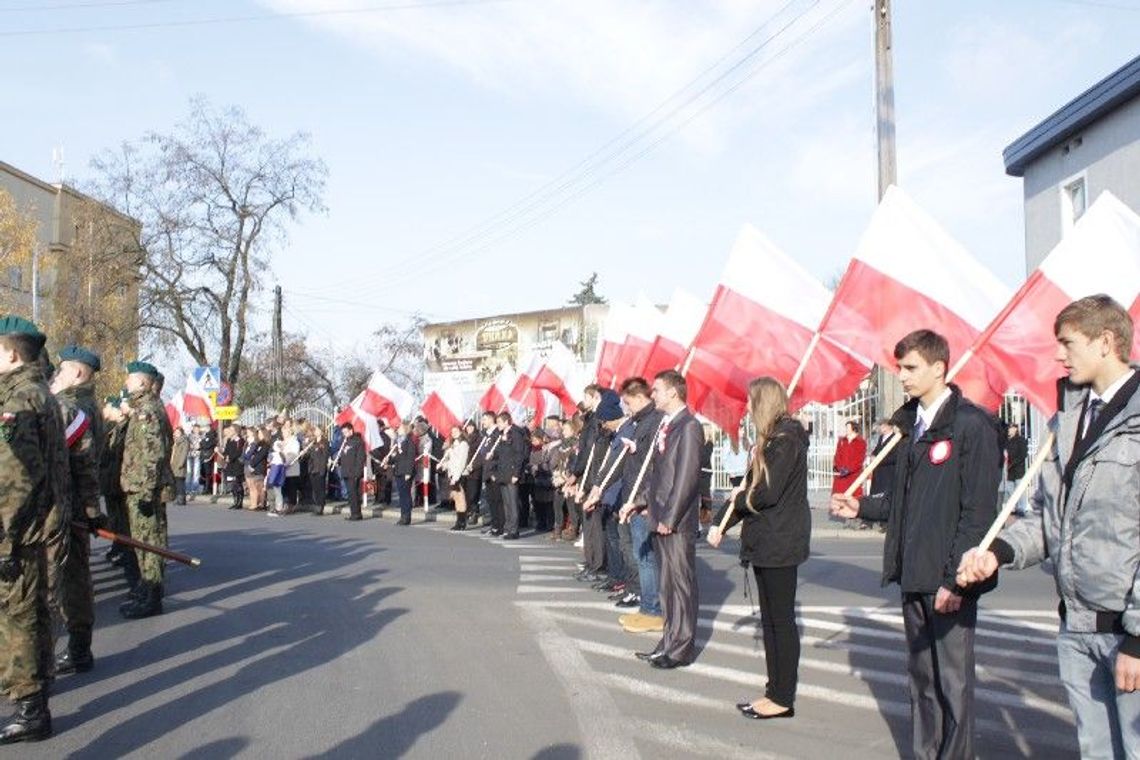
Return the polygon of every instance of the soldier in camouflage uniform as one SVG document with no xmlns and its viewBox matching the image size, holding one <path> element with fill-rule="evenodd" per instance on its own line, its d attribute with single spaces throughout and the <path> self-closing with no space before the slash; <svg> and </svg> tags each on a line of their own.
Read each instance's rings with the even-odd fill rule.
<svg viewBox="0 0 1140 760">
<path fill-rule="evenodd" d="M 106 397 L 102 414 L 105 430 L 100 462 L 100 490 L 104 499 L 109 528 L 115 534 L 130 535 L 129 523 L 126 511 L 125 496 L 122 491 L 120 480 L 124 437 L 126 429 L 126 416 L 121 408 L 122 395 Z M 133 557 L 133 551 L 115 542 L 104 556 L 111 564 L 122 567 L 127 557 Z"/>
<path fill-rule="evenodd" d="M 52 732 L 48 703 L 49 663 L 43 659 L 43 642 L 51 637 L 46 568 L 45 523 L 53 502 L 67 507 L 70 496 L 70 478 L 61 414 L 57 402 L 50 393 L 37 358 L 46 340 L 31 322 L 11 315 L 0 317 L 0 529 L 0 687 L 16 704 L 16 713 L 0 725 L 0 744 L 48 738 Z"/>
<path fill-rule="evenodd" d="M 95 662 L 90 648 L 94 620 L 94 594 L 90 566 L 91 533 L 106 526 L 106 519 L 100 510 L 99 465 L 104 438 L 103 420 L 94 395 L 94 374 L 101 369 L 101 361 L 95 353 L 76 346 L 68 346 L 59 352 L 60 365 L 50 386 L 61 407 L 70 462 L 73 512 L 70 516 L 62 516 L 61 528 L 54 540 L 48 536 L 48 574 L 53 606 L 61 615 L 69 636 L 67 651 L 54 662 L 57 674 L 91 671 Z M 53 506 L 53 515 L 60 510 Z"/>
<path fill-rule="evenodd" d="M 163 405 L 154 392 L 155 381 L 160 373 L 149 363 L 136 361 L 127 365 L 127 384 L 129 412 L 125 435 L 120 483 L 125 494 L 131 537 L 163 547 L 167 547 L 167 525 L 165 504 L 162 499 L 164 491 L 173 485 L 170 467 L 170 439 L 165 431 L 169 426 Z M 123 616 L 130 619 L 147 617 L 162 613 L 164 559 L 155 554 L 139 550 L 135 552 L 141 577 L 134 598 L 119 609 Z"/>
</svg>

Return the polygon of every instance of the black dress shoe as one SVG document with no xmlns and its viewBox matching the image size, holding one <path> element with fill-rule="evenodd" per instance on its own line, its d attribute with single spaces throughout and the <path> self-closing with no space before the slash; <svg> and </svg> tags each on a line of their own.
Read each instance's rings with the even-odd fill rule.
<svg viewBox="0 0 1140 760">
<path fill-rule="evenodd" d="M 493 537 L 498 537 L 503 535 L 504 533 L 502 530 L 493 528 L 487 533 Z"/>
<path fill-rule="evenodd" d="M 660 656 L 649 659 L 649 662 L 652 667 L 659 669 L 673 669 L 687 666 L 689 663 L 682 662 L 674 659 L 662 653 Z"/>
<path fill-rule="evenodd" d="M 658 651 L 652 651 L 650 652 L 636 652 L 634 656 L 643 661 L 651 661 L 659 657 L 663 656 L 663 653 Z"/>
<path fill-rule="evenodd" d="M 742 708 L 739 703 L 737 706 L 745 717 L 755 720 L 762 720 L 784 718 L 793 718 L 795 714 L 794 708 L 789 708 L 782 712 L 773 714 L 764 714 L 755 710 L 750 703 L 746 703 Z"/>
<path fill-rule="evenodd" d="M 516 532 L 511 532 L 513 533 L 508 533 L 502 536 L 502 540 L 517 540 L 520 538 L 520 534 Z"/>
<path fill-rule="evenodd" d="M 619 608 L 630 608 L 639 606 L 641 602 L 640 597 L 634 594 L 628 594 L 614 604 Z"/>
</svg>

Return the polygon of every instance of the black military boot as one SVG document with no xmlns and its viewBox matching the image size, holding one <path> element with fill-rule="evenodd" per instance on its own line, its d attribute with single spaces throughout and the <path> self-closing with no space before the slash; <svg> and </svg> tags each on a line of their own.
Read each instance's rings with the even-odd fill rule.
<svg viewBox="0 0 1140 760">
<path fill-rule="evenodd" d="M 69 632 L 68 646 L 66 652 L 57 658 L 55 665 L 57 675 L 88 672 L 94 667 L 94 659 L 91 649 L 91 641 L 92 633 L 90 629 L 78 629 Z"/>
<path fill-rule="evenodd" d="M 132 604 L 120 608 L 120 612 L 123 617 L 129 619 L 140 619 L 162 614 L 163 610 L 162 603 L 162 586 L 158 584 L 144 582 L 140 584 L 143 594 Z"/>
<path fill-rule="evenodd" d="M 16 701 L 16 711 L 0 728 L 0 744 L 8 744 L 26 741 L 37 741 L 49 738 L 52 734 L 51 717 L 45 695 L 43 691 Z"/>
</svg>

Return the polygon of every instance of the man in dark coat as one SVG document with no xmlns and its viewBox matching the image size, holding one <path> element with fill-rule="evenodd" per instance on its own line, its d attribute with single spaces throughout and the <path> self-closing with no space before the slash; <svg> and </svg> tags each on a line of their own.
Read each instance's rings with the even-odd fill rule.
<svg viewBox="0 0 1140 760">
<path fill-rule="evenodd" d="M 1007 437 L 1004 442 L 1005 454 L 1005 492 L 1006 496 L 1012 493 L 1021 479 L 1025 476 L 1028 451 L 1028 445 L 1026 440 L 1021 434 L 1019 426 L 1011 423 L 1007 428 Z M 1027 498 L 1024 494 L 1014 510 L 1019 515 L 1026 514 L 1028 502 Z"/>
<path fill-rule="evenodd" d="M 660 600 L 664 622 L 663 638 L 651 652 L 641 654 L 654 668 L 669 669 L 690 664 L 696 656 L 695 643 L 697 616 L 699 600 L 696 573 L 696 539 L 699 526 L 700 484 L 700 462 L 704 436 L 701 424 L 686 406 L 687 389 L 684 377 L 673 369 L 658 373 L 653 383 L 652 396 L 657 409 L 663 413 L 664 418 L 651 459 L 647 497 L 647 526 L 653 536 L 655 552 L 658 556 Z"/>
<path fill-rule="evenodd" d="M 345 481 L 348 496 L 349 514 L 346 519 L 354 521 L 362 520 L 361 505 L 361 488 L 365 465 L 366 452 L 363 440 L 356 432 L 351 422 L 342 426 L 344 436 L 339 461 L 340 472 Z"/>
<path fill-rule="evenodd" d="M 529 445 L 527 436 L 523 430 L 514 424 L 510 414 L 502 411 L 496 417 L 499 433 L 502 438 L 501 444 L 497 446 L 492 459 L 493 478 L 501 494 L 503 513 L 503 523 L 502 528 L 504 540 L 515 540 L 519 538 L 519 502 L 518 487 L 529 458 Z"/>
<path fill-rule="evenodd" d="M 977 545 L 996 516 L 1001 464 L 1000 432 L 993 416 L 964 398 L 956 387 L 947 385 L 945 377 L 950 358 L 947 340 L 930 330 L 919 330 L 904 337 L 894 348 L 903 388 L 911 399 L 895 416 L 901 429 L 913 431 L 899 443 L 894 485 L 883 493 L 857 499 L 840 494 L 832 495 L 832 514 L 843 518 L 858 517 L 887 523 L 884 551 L 883 584 L 900 583 L 908 655 L 913 727 L 913 753 L 916 758 L 974 758 L 974 639 L 978 595 L 996 586 L 996 576 L 988 583 L 962 589 L 955 579 L 963 553 Z"/>
</svg>

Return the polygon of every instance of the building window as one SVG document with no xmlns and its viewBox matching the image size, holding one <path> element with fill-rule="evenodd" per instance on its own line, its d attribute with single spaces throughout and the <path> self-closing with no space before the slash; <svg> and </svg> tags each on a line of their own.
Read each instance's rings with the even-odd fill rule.
<svg viewBox="0 0 1140 760">
<path fill-rule="evenodd" d="M 1087 195 L 1086 180 L 1085 176 L 1080 176 L 1063 184 L 1061 189 L 1062 199 L 1062 212 L 1063 230 L 1068 231 L 1087 210 Z"/>
</svg>

